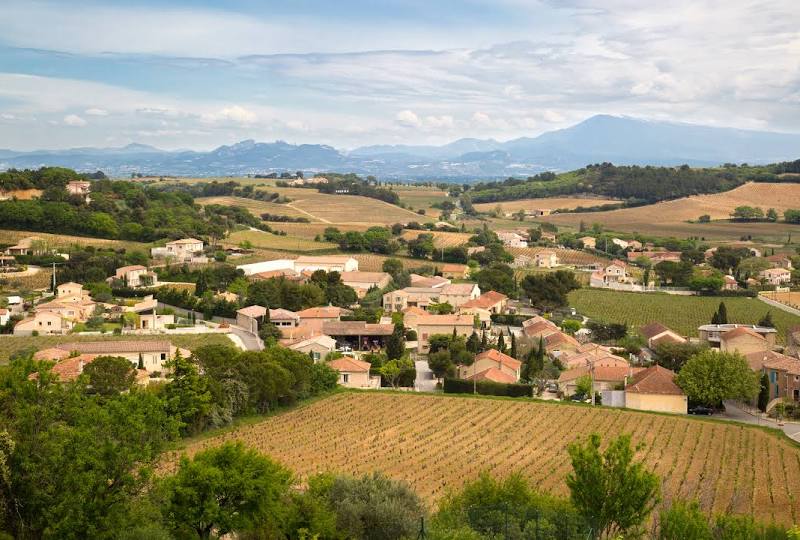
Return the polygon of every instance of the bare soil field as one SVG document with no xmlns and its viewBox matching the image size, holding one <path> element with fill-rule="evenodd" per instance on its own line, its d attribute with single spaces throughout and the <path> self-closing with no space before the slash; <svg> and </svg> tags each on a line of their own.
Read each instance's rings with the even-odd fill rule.
<svg viewBox="0 0 800 540">
<path fill-rule="evenodd" d="M 316 242 L 312 239 L 305 238 L 286 235 L 286 236 L 273 234 L 267 232 L 246 230 L 248 231 L 239 231 L 232 233 L 226 238 L 225 243 L 238 245 L 246 241 L 250 242 L 256 248 L 280 250 L 303 251 L 312 251 L 330 249 L 336 248 L 336 245 L 328 242 Z"/>
<path fill-rule="evenodd" d="M 277 230 L 283 231 L 290 235 L 303 238 L 313 239 L 318 236 L 322 236 L 326 228 L 332 227 L 336 228 L 342 232 L 353 231 L 358 231 L 362 232 L 368 229 L 371 225 L 361 224 L 353 224 L 341 223 L 333 224 L 317 222 L 309 223 L 295 223 L 271 222 L 270 226 Z"/>
<path fill-rule="evenodd" d="M 421 209 L 425 209 L 428 216 L 438 217 L 441 213 L 440 209 L 432 208 L 432 204 L 446 200 L 448 197 L 448 193 L 437 188 L 421 186 L 403 186 L 391 188 L 400 196 L 401 201 L 415 210 Z"/>
<path fill-rule="evenodd" d="M 42 195 L 43 191 L 38 189 L 28 189 L 24 190 L 20 190 L 4 191 L 0 190 L 0 200 L 8 200 L 12 199 L 23 200 L 30 200 L 34 198 L 38 198 Z"/>
<path fill-rule="evenodd" d="M 608 408 L 519 400 L 370 392 L 346 392 L 207 439 L 191 442 L 186 449 L 188 455 L 230 440 L 239 440 L 286 465 L 302 478 L 323 471 L 358 475 L 380 470 L 392 478 L 405 480 L 432 506 L 450 489 L 456 489 L 482 472 L 501 477 L 517 471 L 530 479 L 540 490 L 564 496 L 568 491 L 563 479 L 572 470 L 566 447 L 572 442 L 593 432 L 600 432 L 605 440 L 623 433 L 631 433 L 634 444 L 643 443 L 637 457 L 661 478 L 664 506 L 674 498 L 697 498 L 705 511 L 753 514 L 759 519 L 787 525 L 795 523 L 800 512 L 800 500 L 794 494 L 800 482 L 800 448 L 777 434 L 752 426 L 681 416 L 644 413 Z M 174 466 L 175 454 L 166 456 L 167 467 Z"/>
<path fill-rule="evenodd" d="M 762 223 L 686 223 L 690 220 L 696 220 L 702 215 L 709 215 L 712 220 L 728 219 L 735 207 L 746 205 L 764 209 L 775 208 L 781 215 L 785 209 L 800 208 L 800 184 L 776 183 L 749 183 L 728 192 L 708 195 L 700 195 L 658 203 L 653 205 L 602 212 L 549 215 L 542 220 L 559 225 L 577 227 L 581 221 L 588 223 L 600 223 L 611 230 L 658 234 L 672 233 L 678 236 L 696 235 L 708 238 L 726 238 L 748 235 L 761 235 L 782 236 L 790 230 L 800 231 L 797 225 Z"/>
<path fill-rule="evenodd" d="M 505 212 L 513 212 L 521 209 L 525 210 L 544 209 L 548 210 L 563 209 L 573 209 L 579 207 L 589 207 L 610 204 L 619 203 L 619 200 L 600 197 L 590 197 L 586 198 L 572 197 L 555 197 L 553 198 L 537 198 L 474 204 L 475 208 L 482 212 L 488 212 L 493 210 L 499 206 Z"/>
<path fill-rule="evenodd" d="M 416 239 L 421 234 L 432 234 L 434 237 L 434 244 L 436 248 L 442 248 L 458 246 L 466 243 L 472 235 L 471 233 L 462 233 L 438 231 L 414 230 L 406 230 L 402 233 L 401 237 L 408 241 Z"/>
<path fill-rule="evenodd" d="M 0 230 L 0 244 L 15 244 L 24 238 L 35 237 L 41 239 L 50 247 L 65 248 L 73 245 L 120 248 L 149 252 L 150 245 L 145 243 L 130 241 L 107 239 L 44 233 L 40 232 L 8 230 Z"/>
</svg>

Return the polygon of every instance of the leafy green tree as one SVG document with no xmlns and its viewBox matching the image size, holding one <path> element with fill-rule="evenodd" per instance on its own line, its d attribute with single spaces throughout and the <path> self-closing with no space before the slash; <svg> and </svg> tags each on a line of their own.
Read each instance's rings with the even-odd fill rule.
<svg viewBox="0 0 800 540">
<path fill-rule="evenodd" d="M 389 361 L 382 366 L 379 371 L 385 382 L 388 382 L 391 387 L 396 389 L 398 387 L 403 368 L 400 360 L 395 359 Z"/>
<path fill-rule="evenodd" d="M 574 273 L 563 270 L 539 274 L 528 275 L 522 280 L 521 287 L 524 292 L 526 297 L 535 305 L 547 309 L 551 309 L 564 306 L 568 304 L 567 294 L 571 291 L 580 288 L 580 285 L 575 278 Z"/>
<path fill-rule="evenodd" d="M 725 400 L 734 399 L 751 400 L 759 393 L 760 387 L 758 374 L 752 371 L 744 357 L 737 353 L 728 353 L 706 350 L 690 358 L 684 365 L 676 378 L 676 382 L 686 394 L 690 400 L 710 406 L 718 406 Z"/>
<path fill-rule="evenodd" d="M 702 344 L 695 344 L 690 342 L 680 343 L 663 342 L 656 345 L 654 349 L 654 361 L 659 365 L 678 373 L 686 362 L 693 356 L 708 348 Z"/>
<path fill-rule="evenodd" d="M 452 377 L 455 373 L 455 367 L 451 359 L 450 351 L 443 349 L 428 355 L 428 364 L 433 373 L 436 378 Z"/>
<path fill-rule="evenodd" d="M 378 473 L 361 477 L 337 476 L 328 483 L 326 500 L 336 517 L 336 528 L 347 538 L 357 540 L 398 540 L 415 537 L 419 528 L 420 519 L 426 515 L 424 504 L 407 484 L 390 479 Z"/>
<path fill-rule="evenodd" d="M 310 368 L 310 384 L 309 388 L 311 395 L 318 395 L 336 388 L 339 376 L 338 372 L 323 362 L 316 362 Z"/>
<path fill-rule="evenodd" d="M 678 500 L 673 502 L 670 508 L 662 511 L 660 515 L 659 540 L 712 540 L 714 537 L 712 533 L 708 518 L 701 510 L 698 502 L 694 500 L 689 502 Z"/>
<path fill-rule="evenodd" d="M 287 510 L 285 505 L 293 479 L 290 472 L 253 449 L 248 449 L 240 442 L 228 442 L 220 446 L 200 452 L 191 459 L 185 456 L 181 458 L 177 474 L 164 480 L 166 494 L 166 518 L 173 531 L 182 537 L 190 536 L 204 539 L 247 531 L 264 526 L 265 522 L 278 522 Z"/>
<path fill-rule="evenodd" d="M 473 354 L 477 354 L 480 350 L 480 339 L 475 331 L 474 330 L 466 342 L 466 348 L 469 352 Z"/>
<path fill-rule="evenodd" d="M 92 390 L 102 395 L 114 395 L 130 389 L 135 381 L 135 372 L 129 360 L 121 357 L 101 356 L 96 358 L 90 363 L 85 366 L 83 373 L 87 375 L 91 386 Z"/>
<path fill-rule="evenodd" d="M 573 469 L 566 479 L 571 501 L 590 526 L 594 538 L 610 538 L 636 533 L 643 525 L 660 499 L 659 491 L 660 483 L 658 476 L 646 470 L 641 462 L 634 462 L 634 449 L 631 445 L 631 435 L 625 434 L 610 442 L 606 450 L 601 452 L 601 437 L 596 433 L 589 436 L 584 443 L 576 442 L 569 445 L 568 449 Z"/>
<path fill-rule="evenodd" d="M 212 406 L 212 396 L 209 390 L 207 379 L 198 372 L 197 368 L 191 360 L 183 358 L 179 351 L 174 358 L 165 364 L 166 368 L 171 370 L 171 381 L 164 389 L 165 410 L 180 422 L 182 434 L 194 434 L 202 430 L 208 414 Z"/>
<path fill-rule="evenodd" d="M 576 394 L 584 396 L 591 396 L 592 390 L 592 380 L 591 376 L 587 375 L 583 375 L 576 380 Z"/>
</svg>

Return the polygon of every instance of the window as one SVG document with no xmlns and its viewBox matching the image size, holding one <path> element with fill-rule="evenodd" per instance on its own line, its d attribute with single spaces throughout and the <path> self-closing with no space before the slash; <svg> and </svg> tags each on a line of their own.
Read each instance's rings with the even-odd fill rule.
<svg viewBox="0 0 800 540">
<path fill-rule="evenodd" d="M 343 373 L 342 376 L 342 382 L 346 384 L 349 382 L 349 374 L 345 373 Z"/>
<path fill-rule="evenodd" d="M 314 361 L 316 361 L 320 360 L 321 356 L 322 355 L 318 352 L 314 351 L 313 353 L 312 351 L 312 357 Z"/>
<path fill-rule="evenodd" d="M 160 358 L 163 361 L 167 360 L 166 359 L 166 355 L 167 357 L 166 353 L 161 353 Z"/>
</svg>

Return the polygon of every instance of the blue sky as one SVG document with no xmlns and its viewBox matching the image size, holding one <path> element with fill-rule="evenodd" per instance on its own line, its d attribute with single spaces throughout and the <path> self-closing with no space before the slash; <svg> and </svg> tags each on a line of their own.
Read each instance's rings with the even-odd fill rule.
<svg viewBox="0 0 800 540">
<path fill-rule="evenodd" d="M 443 143 L 462 137 L 509 139 L 561 128 L 598 113 L 623 114 L 655 119 L 800 133 L 800 8 L 795 0 L 673 0 L 669 3 L 626 0 L 592 0 L 352 1 L 158 0 L 130 2 L 5 0 L 0 17 L 0 148 L 24 149 L 124 145 L 134 141 L 169 148 L 205 149 L 246 139 L 323 143 L 346 149 L 373 143 Z"/>
</svg>

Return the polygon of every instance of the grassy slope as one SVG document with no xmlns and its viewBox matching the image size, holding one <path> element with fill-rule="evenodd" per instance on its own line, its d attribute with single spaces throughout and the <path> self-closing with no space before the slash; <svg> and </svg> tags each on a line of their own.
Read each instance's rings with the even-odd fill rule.
<svg viewBox="0 0 800 540">
<path fill-rule="evenodd" d="M 6 362 L 13 353 L 30 348 L 40 350 L 63 343 L 94 341 L 140 341 L 167 340 L 176 346 L 189 349 L 193 349 L 207 345 L 217 344 L 232 345 L 231 339 L 222 334 L 166 334 L 162 335 L 122 335 L 118 336 L 112 335 L 86 336 L 71 335 L 61 336 L 0 336 L 0 362 Z"/>
<path fill-rule="evenodd" d="M 609 438 L 623 432 L 632 434 L 634 442 L 644 444 L 639 456 L 661 478 L 666 501 L 674 496 L 697 497 L 706 511 L 753 513 L 760 518 L 790 524 L 800 509 L 800 501 L 791 496 L 800 478 L 800 448 L 775 431 L 728 422 L 523 399 L 483 398 L 379 392 L 343 392 L 256 423 L 248 423 L 210 438 L 190 441 L 185 450 L 190 454 L 229 440 L 241 440 L 282 462 L 301 476 L 327 471 L 358 474 L 379 470 L 394 478 L 406 480 L 427 502 L 433 504 L 447 492 L 484 471 L 496 476 L 518 471 L 532 480 L 539 489 L 562 495 L 567 491 L 563 481 L 570 468 L 566 447 L 570 442 L 595 430 Z"/>
<path fill-rule="evenodd" d="M 663 323 L 682 335 L 697 336 L 697 326 L 709 323 L 720 302 L 724 301 L 727 307 L 729 322 L 754 324 L 770 310 L 779 333 L 779 341 L 784 341 L 787 327 L 800 325 L 800 318 L 776 308 L 771 307 L 755 298 L 730 298 L 668 295 L 652 293 L 633 293 L 584 288 L 570 293 L 570 305 L 576 308 L 580 313 L 595 319 L 610 322 L 627 323 L 633 329 L 654 321 Z"/>
</svg>

